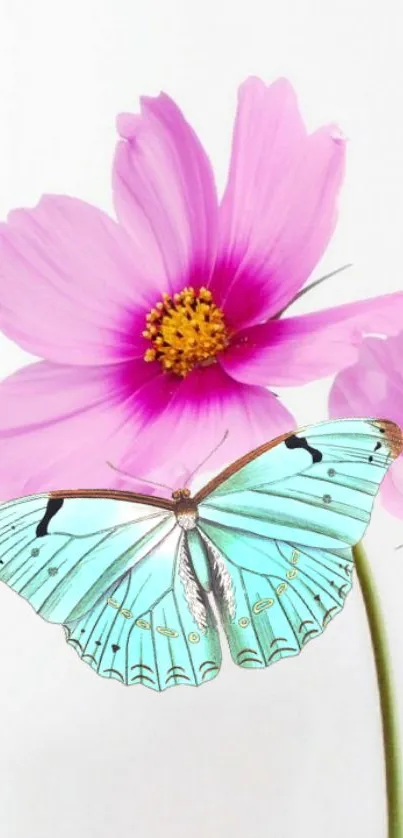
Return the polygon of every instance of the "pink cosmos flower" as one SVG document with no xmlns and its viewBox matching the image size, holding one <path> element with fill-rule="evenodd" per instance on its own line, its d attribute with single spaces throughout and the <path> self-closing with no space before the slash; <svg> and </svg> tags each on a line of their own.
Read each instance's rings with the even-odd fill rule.
<svg viewBox="0 0 403 838">
<path fill-rule="evenodd" d="M 403 427 L 403 375 L 401 361 L 403 354 L 403 331 L 396 336 L 384 340 L 372 337 L 365 340 L 359 350 L 357 362 L 338 374 L 332 387 L 329 398 L 329 412 L 332 417 L 350 417 L 373 416 L 385 417 L 394 421 Z M 403 456 L 400 456 L 388 473 L 382 484 L 380 492 L 383 504 L 390 513 L 403 519 Z"/>
<path fill-rule="evenodd" d="M 113 170 L 113 189 L 118 222 L 83 201 L 62 196 L 45 196 L 35 209 L 14 211 L 0 228 L 0 325 L 6 335 L 43 360 L 17 372 L 0 385 L 0 494 L 1 498 L 63 487 L 134 487 L 107 465 L 108 460 L 127 472 L 178 487 L 228 429 L 230 434 L 209 465 L 210 469 L 295 426 L 293 416 L 267 387 L 300 384 L 335 373 L 356 360 L 362 336 L 369 330 L 388 334 L 398 331 L 397 294 L 298 317 L 277 317 L 297 295 L 323 253 L 335 227 L 337 197 L 344 173 L 345 143 L 335 126 L 326 126 L 308 135 L 299 113 L 294 92 L 285 79 L 268 86 L 253 77 L 240 87 L 228 181 L 221 203 L 217 198 L 212 168 L 200 142 L 173 101 L 166 94 L 141 100 L 141 115 L 122 114 L 117 122 L 120 135 Z"/>
</svg>

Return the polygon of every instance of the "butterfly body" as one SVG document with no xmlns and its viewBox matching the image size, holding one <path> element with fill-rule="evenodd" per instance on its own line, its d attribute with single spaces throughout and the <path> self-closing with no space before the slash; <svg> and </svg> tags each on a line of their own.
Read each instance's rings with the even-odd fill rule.
<svg viewBox="0 0 403 838">
<path fill-rule="evenodd" d="M 174 491 L 172 496 L 175 502 L 175 506 L 174 509 L 178 525 L 185 531 L 196 529 L 197 525 L 197 521 L 199 516 L 197 504 L 193 498 L 192 498 L 188 489 L 180 489 Z"/>
<path fill-rule="evenodd" d="M 161 691 L 178 684 L 200 685 L 217 676 L 221 662 L 220 640 L 211 601 L 213 597 L 235 664 L 245 668 L 263 668 L 280 659 L 299 653 L 312 638 L 319 636 L 342 608 L 352 584 L 353 566 L 352 546 L 361 539 L 371 515 L 374 498 L 389 466 L 402 449 L 402 432 L 388 421 L 362 419 L 322 423 L 278 438 L 237 461 L 192 497 L 188 488 L 176 490 L 170 499 L 113 490 L 87 489 L 59 491 L 23 498 L 0 505 L 0 578 L 30 603 L 40 616 L 64 625 L 68 644 L 99 674 L 128 685 L 140 684 Z"/>
</svg>

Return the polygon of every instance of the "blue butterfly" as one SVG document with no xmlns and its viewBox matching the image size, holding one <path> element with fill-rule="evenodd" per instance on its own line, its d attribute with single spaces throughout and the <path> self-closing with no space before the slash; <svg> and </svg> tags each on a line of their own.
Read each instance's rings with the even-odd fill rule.
<svg viewBox="0 0 403 838">
<path fill-rule="evenodd" d="M 235 664 L 245 668 L 261 668 L 300 652 L 311 639 L 319 635 L 342 608 L 352 585 L 352 548 L 362 537 L 370 519 L 374 498 L 390 464 L 403 450 L 403 436 L 399 427 L 388 420 L 332 420 L 278 438 L 243 456 L 192 497 L 188 489 L 177 489 L 169 499 L 114 490 L 69 490 L 29 496 L 0 505 L 0 579 L 26 599 L 43 619 L 64 625 L 67 641 L 98 674 L 130 685 L 139 683 L 158 691 L 180 684 L 197 686 L 214 678 L 220 670 L 221 647 L 209 596 L 213 595 Z"/>
</svg>

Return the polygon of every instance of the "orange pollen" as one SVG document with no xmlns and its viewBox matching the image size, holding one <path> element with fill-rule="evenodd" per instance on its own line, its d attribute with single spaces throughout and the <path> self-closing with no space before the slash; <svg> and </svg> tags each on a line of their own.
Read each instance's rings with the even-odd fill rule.
<svg viewBox="0 0 403 838">
<path fill-rule="evenodd" d="M 229 345 L 229 335 L 222 310 L 215 305 L 210 291 L 202 286 L 197 292 L 190 286 L 171 297 L 164 293 L 162 302 L 158 302 L 146 317 L 146 328 L 142 335 L 151 342 L 151 347 L 146 350 L 144 357 L 145 362 L 159 361 L 164 370 L 184 378 L 195 366 L 206 366 L 216 361 L 216 356 Z"/>
</svg>

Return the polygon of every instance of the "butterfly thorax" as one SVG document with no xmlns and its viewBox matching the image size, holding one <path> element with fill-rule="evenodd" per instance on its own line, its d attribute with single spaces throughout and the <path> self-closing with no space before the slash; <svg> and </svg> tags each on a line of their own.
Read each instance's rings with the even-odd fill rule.
<svg viewBox="0 0 403 838">
<path fill-rule="evenodd" d="M 175 514 L 180 527 L 185 530 L 190 530 L 196 527 L 198 516 L 198 510 L 197 505 L 191 497 L 188 489 L 180 489 L 172 492 L 172 497 L 175 503 Z"/>
</svg>

